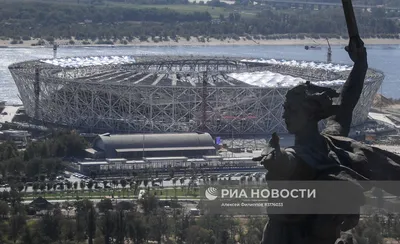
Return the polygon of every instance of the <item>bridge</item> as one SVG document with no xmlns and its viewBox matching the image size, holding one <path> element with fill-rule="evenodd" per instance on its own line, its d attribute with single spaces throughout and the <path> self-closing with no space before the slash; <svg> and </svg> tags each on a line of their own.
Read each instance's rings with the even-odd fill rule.
<svg viewBox="0 0 400 244">
<path fill-rule="evenodd" d="M 268 5 L 279 8 L 292 8 L 313 9 L 317 9 L 317 10 L 325 8 L 342 8 L 342 4 L 339 0 L 337 3 L 331 3 L 312 1 L 303 1 L 283 0 L 261 0 L 262 3 Z M 354 3 L 352 7 L 365 10 L 368 9 L 381 8 L 391 12 L 399 12 L 400 8 L 390 7 L 381 7 L 369 5 L 355 4 Z"/>
</svg>

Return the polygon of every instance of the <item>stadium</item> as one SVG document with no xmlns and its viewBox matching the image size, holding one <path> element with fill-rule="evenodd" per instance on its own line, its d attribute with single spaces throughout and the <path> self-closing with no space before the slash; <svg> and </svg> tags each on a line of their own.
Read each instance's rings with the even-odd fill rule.
<svg viewBox="0 0 400 244">
<path fill-rule="evenodd" d="M 288 89 L 307 80 L 319 85 L 334 87 L 338 92 L 351 71 L 351 66 L 301 61 L 254 59 L 235 57 L 187 56 L 97 56 L 95 57 L 76 57 L 28 61 L 10 65 L 9 69 L 17 86 L 27 114 L 31 117 L 44 122 L 75 128 L 82 132 L 103 133 L 155 133 L 178 132 L 207 132 L 214 136 L 231 137 L 266 136 L 274 132 L 287 133 L 282 117 L 282 104 Z M 366 120 L 374 97 L 384 78 L 383 72 L 369 68 L 361 98 L 354 112 L 353 125 L 360 125 Z"/>
</svg>

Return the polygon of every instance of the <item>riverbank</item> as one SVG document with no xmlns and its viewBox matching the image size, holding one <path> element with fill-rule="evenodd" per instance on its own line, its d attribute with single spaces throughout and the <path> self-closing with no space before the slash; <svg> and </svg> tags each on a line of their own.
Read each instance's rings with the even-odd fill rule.
<svg viewBox="0 0 400 244">
<path fill-rule="evenodd" d="M 322 46 L 327 46 L 327 43 L 325 39 L 314 39 L 310 38 L 300 39 L 287 39 L 249 40 L 243 37 L 238 40 L 231 39 L 221 40 L 214 39 L 212 38 L 200 40 L 196 37 L 193 37 L 188 40 L 180 37 L 179 41 L 154 41 L 150 39 L 147 41 L 142 41 L 135 39 L 130 42 L 121 43 L 119 40 L 113 44 L 99 44 L 95 41 L 85 41 L 61 39 L 55 41 L 60 47 L 73 46 L 215 46 L 222 45 L 220 46 L 239 45 L 276 45 L 283 46 L 281 45 Z M 30 47 L 48 47 L 52 46 L 49 42 L 45 41 L 45 45 L 39 46 L 35 45 L 41 40 L 37 39 L 32 39 L 21 43 L 11 44 L 11 40 L 0 40 L 0 47 L 6 48 L 7 47 L 21 47 L 25 48 Z M 365 38 L 367 39 L 363 39 L 366 45 L 400 45 L 400 39 Z M 330 45 L 347 45 L 348 41 L 347 39 L 329 39 Z"/>
</svg>

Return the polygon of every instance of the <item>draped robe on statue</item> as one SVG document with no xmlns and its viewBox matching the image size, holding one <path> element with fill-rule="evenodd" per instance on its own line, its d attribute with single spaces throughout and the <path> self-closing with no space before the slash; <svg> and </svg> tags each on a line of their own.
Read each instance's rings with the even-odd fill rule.
<svg viewBox="0 0 400 244">
<path fill-rule="evenodd" d="M 380 184 L 385 181 L 400 180 L 400 156 L 380 149 L 360 143 L 347 137 L 349 133 L 354 109 L 359 100 L 364 84 L 364 80 L 368 67 L 365 53 L 355 62 L 348 79 L 343 86 L 339 99 L 338 104 L 332 107 L 333 110 L 312 111 L 312 106 L 309 112 L 315 112 L 317 117 L 321 114 L 333 115 L 327 119 L 326 129 L 320 134 L 324 137 L 328 151 L 310 147 L 306 145 L 296 145 L 283 150 L 288 160 L 273 162 L 264 166 L 268 169 L 267 178 L 268 185 L 276 180 L 337 180 L 350 182 L 348 191 L 354 193 L 350 199 L 343 199 L 357 214 L 365 201 L 364 192 L 375 186 L 391 194 L 400 196 L 400 189 L 396 189 L 395 185 Z M 338 215 L 327 214 L 317 215 L 273 214 L 268 210 L 269 220 L 264 230 L 261 244 L 334 244 L 340 236 L 340 232 L 350 230 L 358 224 L 360 214 Z M 318 97 L 328 94 L 333 94 L 328 89 L 308 84 L 306 88 L 299 86 L 297 91 L 293 87 L 286 96 L 286 101 L 289 105 L 293 104 L 296 109 L 304 109 L 301 104 L 306 103 L 308 98 L 315 99 L 314 104 L 319 102 Z M 327 118 L 321 115 L 321 119 Z M 341 196 L 336 196 L 341 200 Z"/>
<path fill-rule="evenodd" d="M 379 184 L 385 181 L 395 181 L 400 180 L 400 156 L 394 153 L 386 151 L 376 147 L 366 145 L 346 137 L 336 136 L 321 134 L 325 137 L 331 151 L 332 158 L 334 158 L 337 163 L 353 170 L 363 177 L 367 180 L 373 181 L 371 187 L 377 187 L 393 195 L 400 196 L 400 189 L 396 188 L 396 185 L 390 184 Z"/>
<path fill-rule="evenodd" d="M 400 189 L 396 189 L 395 184 L 379 184 L 379 182 L 400 180 L 400 156 L 390 152 L 371 146 L 366 145 L 347 137 L 329 135 L 321 133 L 324 137 L 329 149 L 329 154 L 327 155 L 309 147 L 295 146 L 283 149 L 289 154 L 295 158 L 297 162 L 291 170 L 291 175 L 290 180 L 326 180 L 328 175 L 335 180 L 355 181 L 354 196 L 352 199 L 342 199 L 358 209 L 366 202 L 362 192 L 370 190 L 373 187 L 378 187 L 393 195 L 400 196 Z M 270 220 L 264 231 L 264 235 L 262 243 L 275 244 L 287 243 L 306 244 L 333 244 L 340 232 L 349 230 L 358 224 L 359 215 L 319 215 L 269 214 Z M 267 175 L 267 181 L 279 180 L 275 174 Z M 312 171 L 317 172 L 317 177 L 314 177 Z M 282 171 L 288 171 L 288 168 L 282 168 Z M 267 237 L 266 233 L 275 233 Z M 346 221 L 344 225 L 339 223 Z"/>
</svg>

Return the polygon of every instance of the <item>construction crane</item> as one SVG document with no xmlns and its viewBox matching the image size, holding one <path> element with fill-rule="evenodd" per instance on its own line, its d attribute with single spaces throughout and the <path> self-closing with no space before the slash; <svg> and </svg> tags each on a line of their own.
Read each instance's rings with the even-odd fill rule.
<svg viewBox="0 0 400 244">
<path fill-rule="evenodd" d="M 202 89 L 202 131 L 206 133 L 207 127 L 206 123 L 207 119 L 207 87 L 208 83 L 207 78 L 207 71 L 205 72 L 203 72 Z"/>
<path fill-rule="evenodd" d="M 56 58 L 57 58 L 57 50 L 59 45 L 55 42 L 54 41 L 53 48 L 53 57 Z"/>
<path fill-rule="evenodd" d="M 327 59 L 327 63 L 331 63 L 332 61 L 332 51 L 331 46 L 329 42 L 328 38 L 326 38 L 328 45 Z"/>
</svg>

